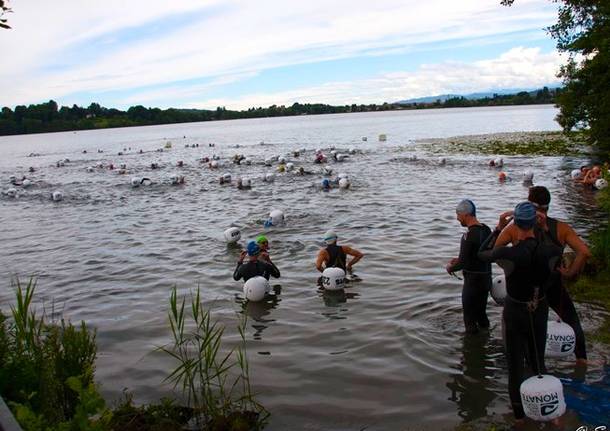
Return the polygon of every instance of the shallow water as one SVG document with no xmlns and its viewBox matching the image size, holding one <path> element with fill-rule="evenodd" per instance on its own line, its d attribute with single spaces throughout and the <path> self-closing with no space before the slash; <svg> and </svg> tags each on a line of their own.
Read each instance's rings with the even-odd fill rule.
<svg viewBox="0 0 610 431">
<path fill-rule="evenodd" d="M 0 177 L 2 192 L 9 188 L 8 175 L 26 175 L 36 183 L 14 199 L 0 195 L 0 268 L 2 309 L 13 299 L 8 279 L 38 275 L 38 300 L 75 321 L 83 319 L 98 329 L 97 377 L 107 398 L 116 399 L 125 387 L 133 390 L 138 401 L 155 401 L 171 390 L 161 383 L 172 364 L 153 348 L 169 341 L 166 315 L 170 288 L 175 284 L 182 294 L 200 285 L 204 299 L 227 329 L 228 347 L 237 345 L 237 312 L 248 314 L 247 340 L 253 383 L 262 404 L 272 412 L 269 429 L 391 430 L 429 426 L 449 429 L 462 422 L 509 413 L 507 381 L 499 329 L 500 308 L 490 303 L 491 335 L 464 339 L 459 281 L 446 275 L 444 264 L 458 253 L 461 230 L 453 211 L 460 198 L 471 197 L 477 205 L 480 220 L 494 226 L 498 214 L 526 198 L 527 189 L 519 180 L 522 170 L 533 169 L 536 184 L 548 186 L 553 196 L 551 214 L 570 222 L 585 236 L 602 219 L 592 194 L 573 186 L 567 175 L 584 160 L 555 157 L 505 157 L 505 170 L 515 180 L 500 184 L 482 156 L 448 156 L 446 165 L 438 166 L 438 157 L 419 152 L 417 161 L 408 161 L 414 139 L 529 130 L 557 130 L 554 107 L 539 106 L 413 111 L 245 120 L 9 137 L 0 137 Z M 222 239 L 223 230 L 233 225 L 242 229 L 242 243 L 266 230 L 273 257 L 280 269 L 279 294 L 265 302 L 242 305 L 241 284 L 231 277 L 240 249 L 228 247 Z M 341 240 L 366 254 L 354 270 L 359 278 L 342 294 L 324 294 L 317 290 L 314 263 L 324 230 L 334 227 Z M 359 151 L 342 164 L 330 164 L 336 173 L 345 171 L 353 181 L 351 190 L 319 191 L 320 166 L 312 163 L 314 149 L 332 146 L 344 151 L 352 147 Z M 275 183 L 261 182 L 260 177 L 273 169 L 261 165 L 265 156 L 287 153 L 296 148 L 308 149 L 300 158 L 288 157 L 297 166 L 304 166 L 312 175 L 277 174 Z M 197 159 L 217 153 L 225 160 L 238 152 L 254 158 L 253 166 L 231 164 L 213 171 Z M 218 185 L 217 178 L 222 173 L 253 178 L 253 190 L 239 191 L 233 185 Z M 287 225 L 264 230 L 263 223 L 272 207 L 286 211 Z M 128 164 L 128 175 L 102 168 L 87 173 L 86 166 L 110 162 Z M 585 327 L 597 324 L 601 313 L 581 304 Z M 568 376 L 574 371 L 570 361 L 549 361 L 550 369 Z M 131 188 L 130 177 L 148 176 L 156 183 L 149 187 Z M 592 383 L 603 378 L 603 367 L 591 365 L 584 378 Z M 173 172 L 185 175 L 186 185 L 171 186 L 168 179 Z M 590 346 L 593 362 L 606 359 L 599 346 Z M 61 188 L 66 199 L 52 203 L 50 193 Z M 171 151 L 154 152 L 168 141 L 174 143 Z M 54 162 L 66 157 L 71 161 L 59 169 Z M 379 133 L 388 134 L 387 142 L 376 141 Z M 160 162 L 160 170 L 149 169 L 152 161 Z M 174 167 L 179 159 L 184 161 L 184 168 Z M 27 174 L 30 165 L 38 171 Z"/>
</svg>

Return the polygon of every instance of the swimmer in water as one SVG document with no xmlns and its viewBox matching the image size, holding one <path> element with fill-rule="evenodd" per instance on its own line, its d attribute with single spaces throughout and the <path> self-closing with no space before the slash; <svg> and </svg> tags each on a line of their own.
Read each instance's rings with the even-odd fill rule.
<svg viewBox="0 0 610 431">
<path fill-rule="evenodd" d="M 512 214 L 518 243 L 511 247 L 501 245 L 494 247 L 499 234 L 508 223 L 507 213 L 502 214 L 498 225 L 494 231 L 484 242 L 478 254 L 479 259 L 485 262 L 496 262 L 504 269 L 506 277 L 506 295 L 502 314 L 505 351 L 508 369 L 508 383 L 509 395 L 514 415 L 519 424 L 524 423 L 525 415 L 520 394 L 520 386 L 525 378 L 525 361 L 536 375 L 546 373 L 544 360 L 548 317 L 548 306 L 546 294 L 552 268 L 559 258 L 552 249 L 536 239 L 534 229 L 537 219 L 536 209 L 531 202 L 522 202 L 516 206 Z"/>
<path fill-rule="evenodd" d="M 324 240 L 328 246 L 319 251 L 316 262 L 316 268 L 319 272 L 323 272 L 325 268 L 336 267 L 340 268 L 347 272 L 351 272 L 354 264 L 361 260 L 364 255 L 359 251 L 348 246 L 341 246 L 337 245 L 337 240 L 338 238 L 334 231 L 330 230 L 324 234 Z M 347 255 L 352 256 L 351 260 L 347 263 Z"/>
<path fill-rule="evenodd" d="M 233 277 L 236 281 L 243 279 L 245 283 L 251 278 L 257 276 L 264 276 L 268 281 L 271 275 L 275 278 L 280 278 L 280 271 L 269 259 L 265 261 L 259 258 L 261 250 L 258 244 L 254 241 L 250 241 L 247 246 L 247 250 L 241 252 Z M 248 262 L 244 263 L 245 256 L 248 256 Z"/>
<path fill-rule="evenodd" d="M 456 211 L 456 220 L 469 230 L 461 237 L 459 257 L 451 259 L 446 266 L 446 271 L 450 274 L 461 270 L 464 278 L 462 294 L 463 317 L 466 333 L 475 334 L 481 329 L 487 330 L 490 325 L 486 312 L 488 293 L 492 286 L 491 269 L 491 264 L 481 261 L 478 257 L 479 250 L 483 242 L 491 233 L 491 229 L 483 223 L 479 222 L 476 216 L 476 208 L 472 200 L 464 199 L 457 204 Z"/>
</svg>

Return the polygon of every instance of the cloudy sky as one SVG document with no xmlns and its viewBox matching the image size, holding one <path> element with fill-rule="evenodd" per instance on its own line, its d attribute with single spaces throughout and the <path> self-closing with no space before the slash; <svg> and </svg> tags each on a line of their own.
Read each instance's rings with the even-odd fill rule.
<svg viewBox="0 0 610 431">
<path fill-rule="evenodd" d="M 216 108 L 242 109 L 250 107 L 313 102 L 334 104 L 377 103 L 448 93 L 467 93 L 502 89 L 533 88 L 560 83 L 555 76 L 561 60 L 544 28 L 556 21 L 556 7 L 550 0 L 518 0 L 512 8 L 502 7 L 499 0 L 256 0 L 10 0 L 14 13 L 7 15 L 12 30 L 0 30 L 0 106 L 37 103 L 53 99 L 62 105 L 99 103 L 107 107 L 126 108 L 139 103 L 147 107 Z"/>
</svg>

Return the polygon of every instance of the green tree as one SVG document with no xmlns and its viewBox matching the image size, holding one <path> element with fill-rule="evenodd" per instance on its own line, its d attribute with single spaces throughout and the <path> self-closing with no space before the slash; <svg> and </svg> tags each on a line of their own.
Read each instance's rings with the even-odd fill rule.
<svg viewBox="0 0 610 431">
<path fill-rule="evenodd" d="M 7 19 L 2 17 L 6 14 L 12 11 L 11 10 L 8 6 L 8 0 L 0 0 L 0 28 L 8 29 L 12 28 L 7 24 Z"/>
<path fill-rule="evenodd" d="M 610 0 L 551 0 L 555 3 L 560 3 L 557 23 L 547 29 L 557 43 L 557 49 L 570 55 L 567 63 L 561 67 L 558 76 L 563 79 L 564 89 L 557 96 L 556 101 L 561 110 L 557 120 L 566 132 L 576 128 L 585 129 L 590 141 L 606 152 L 610 152 Z M 502 5 L 511 6 L 515 0 L 502 0 Z"/>
</svg>

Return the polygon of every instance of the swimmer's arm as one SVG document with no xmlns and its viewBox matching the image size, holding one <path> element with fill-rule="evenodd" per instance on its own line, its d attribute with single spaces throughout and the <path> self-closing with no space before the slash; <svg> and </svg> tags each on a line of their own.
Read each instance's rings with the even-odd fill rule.
<svg viewBox="0 0 610 431">
<path fill-rule="evenodd" d="M 486 239 L 481 245 L 478 254 L 478 258 L 483 261 L 488 262 L 492 262 L 496 260 L 498 252 L 503 251 L 507 247 L 503 247 L 494 249 L 494 245 L 500 233 L 498 230 L 494 230 Z"/>
<path fill-rule="evenodd" d="M 323 272 L 324 269 L 322 265 L 328 260 L 328 253 L 323 248 L 319 253 L 316 262 L 316 268 L 319 272 Z"/>
<path fill-rule="evenodd" d="M 238 262 L 233 274 L 233 277 L 235 281 L 236 281 L 240 280 L 243 276 L 242 270 L 243 262 Z"/>
<path fill-rule="evenodd" d="M 511 243 L 514 243 L 513 238 L 514 238 L 515 230 L 516 229 L 515 225 L 511 223 L 503 229 L 500 232 L 494 244 L 494 248 L 505 246 Z"/>
<path fill-rule="evenodd" d="M 588 247 L 584 242 L 568 224 L 561 222 L 558 225 L 558 235 L 561 242 L 569 245 L 576 254 L 575 258 L 571 265 L 567 268 L 560 268 L 559 270 L 565 278 L 573 278 L 581 272 L 589 257 L 591 257 L 591 253 Z"/>
<path fill-rule="evenodd" d="M 353 265 L 359 261 L 365 255 L 359 251 L 355 249 L 353 249 L 347 246 L 342 246 L 343 252 L 353 257 L 349 263 L 347 263 L 346 268 L 349 271 L 351 271 Z"/>
<path fill-rule="evenodd" d="M 279 278 L 280 276 L 280 272 L 276 265 L 272 262 L 270 260 L 267 264 L 269 272 L 269 274 L 275 278 Z"/>
</svg>

